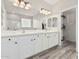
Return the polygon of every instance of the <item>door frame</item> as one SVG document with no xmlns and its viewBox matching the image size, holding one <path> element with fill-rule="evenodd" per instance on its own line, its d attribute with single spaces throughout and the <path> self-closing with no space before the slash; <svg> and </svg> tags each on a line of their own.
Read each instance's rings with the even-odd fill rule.
<svg viewBox="0 0 79 59">
<path fill-rule="evenodd" d="M 60 13 L 62 14 L 64 12 L 74 8 L 76 9 L 76 52 L 78 52 L 78 5 L 76 5 L 71 7 L 70 7 L 66 9 L 62 10 L 61 11 Z"/>
</svg>

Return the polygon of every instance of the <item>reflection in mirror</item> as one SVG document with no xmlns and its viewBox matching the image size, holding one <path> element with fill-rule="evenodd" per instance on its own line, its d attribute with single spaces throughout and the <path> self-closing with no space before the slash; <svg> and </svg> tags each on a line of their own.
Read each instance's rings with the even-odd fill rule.
<svg viewBox="0 0 79 59">
<path fill-rule="evenodd" d="M 7 30 L 15 30 L 26 29 L 31 28 L 32 30 L 32 16 L 23 15 L 21 14 L 11 13 L 7 13 L 7 19 L 6 24 Z"/>
<path fill-rule="evenodd" d="M 24 28 L 32 28 L 32 21 L 33 20 L 29 19 L 22 18 L 21 21 L 21 27 Z"/>
<path fill-rule="evenodd" d="M 52 23 L 52 27 L 57 27 L 57 17 L 53 17 Z"/>
<path fill-rule="evenodd" d="M 49 18 L 48 21 L 48 27 L 51 27 L 51 18 Z"/>
<path fill-rule="evenodd" d="M 7 30 L 16 30 L 20 29 L 20 20 L 16 20 L 18 19 L 14 20 L 8 19 L 7 22 Z"/>
<path fill-rule="evenodd" d="M 48 27 L 57 27 L 57 17 L 51 17 L 53 18 L 49 18 L 48 21 Z"/>
</svg>

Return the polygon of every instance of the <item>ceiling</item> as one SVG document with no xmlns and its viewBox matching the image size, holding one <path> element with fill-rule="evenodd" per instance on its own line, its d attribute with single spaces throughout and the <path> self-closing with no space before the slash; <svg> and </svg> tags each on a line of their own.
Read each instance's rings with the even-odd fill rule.
<svg viewBox="0 0 79 59">
<path fill-rule="evenodd" d="M 60 0 L 43 0 L 52 5 L 59 1 Z"/>
<path fill-rule="evenodd" d="M 40 13 L 39 12 L 41 8 L 45 8 L 49 10 L 52 11 L 52 8 L 51 8 L 54 3 L 57 2 L 58 0 L 28 0 L 30 3 L 32 7 L 30 10 L 23 9 L 18 7 L 13 6 L 12 2 L 11 2 L 11 0 L 2 0 L 2 4 L 4 4 L 4 6 L 7 12 L 10 12 L 11 13 L 23 14 L 23 15 L 33 16 Z M 27 1 L 27 0 L 26 1 Z"/>
<path fill-rule="evenodd" d="M 74 8 L 71 9 L 64 12 L 62 13 L 64 14 L 75 13 L 76 13 L 76 9 Z"/>
</svg>

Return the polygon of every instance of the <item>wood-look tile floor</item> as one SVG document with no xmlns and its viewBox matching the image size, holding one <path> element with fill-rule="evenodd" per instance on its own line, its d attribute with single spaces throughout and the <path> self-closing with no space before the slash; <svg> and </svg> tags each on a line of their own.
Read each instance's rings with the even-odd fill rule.
<svg viewBox="0 0 79 59">
<path fill-rule="evenodd" d="M 29 58 L 27 59 L 77 59 L 77 55 L 76 48 L 75 44 L 68 42 L 70 43 L 66 43 L 61 46 L 58 46 L 47 50 L 43 52 Z M 46 52 L 46 53 L 45 54 L 45 52 Z"/>
</svg>

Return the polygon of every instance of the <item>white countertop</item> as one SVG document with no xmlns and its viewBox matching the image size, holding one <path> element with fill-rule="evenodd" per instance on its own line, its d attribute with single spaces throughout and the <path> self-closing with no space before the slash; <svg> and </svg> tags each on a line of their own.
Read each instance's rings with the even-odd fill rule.
<svg viewBox="0 0 79 59">
<path fill-rule="evenodd" d="M 34 34 L 45 33 L 54 32 L 58 32 L 58 29 L 52 29 L 50 30 L 27 30 L 23 31 L 23 30 L 11 31 L 1 31 L 1 37 L 14 36 L 25 35 L 30 34 Z"/>
</svg>

